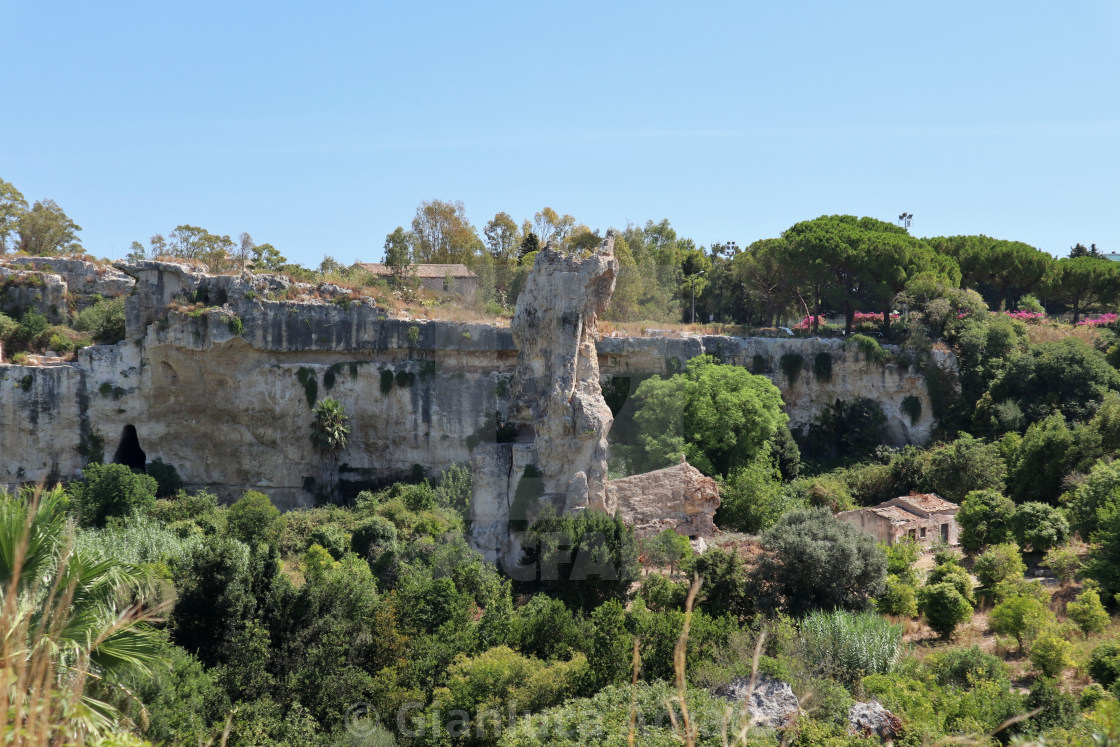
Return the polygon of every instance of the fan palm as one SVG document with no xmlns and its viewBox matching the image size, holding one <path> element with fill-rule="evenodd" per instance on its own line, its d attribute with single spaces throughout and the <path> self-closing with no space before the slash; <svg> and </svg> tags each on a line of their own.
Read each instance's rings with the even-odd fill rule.
<svg viewBox="0 0 1120 747">
<path fill-rule="evenodd" d="M 330 398 L 326 398 L 318 402 L 314 410 L 315 419 L 312 424 L 311 441 L 323 456 L 323 491 L 333 491 L 337 482 L 336 468 L 337 464 L 337 455 L 347 446 L 350 428 L 346 423 L 348 418 L 340 401 Z"/>
<path fill-rule="evenodd" d="M 111 559 L 94 558 L 72 551 L 72 527 L 66 520 L 66 497 L 61 488 L 39 493 L 25 491 L 15 496 L 0 492 L 0 709 L 1 729 L 10 735 L 8 745 L 36 745 L 74 743 L 108 732 L 120 719 L 114 707 L 85 693 L 89 680 L 101 680 L 109 687 L 124 670 L 147 672 L 161 661 L 159 640 L 147 625 L 159 611 L 143 602 L 144 576 L 138 569 Z"/>
</svg>

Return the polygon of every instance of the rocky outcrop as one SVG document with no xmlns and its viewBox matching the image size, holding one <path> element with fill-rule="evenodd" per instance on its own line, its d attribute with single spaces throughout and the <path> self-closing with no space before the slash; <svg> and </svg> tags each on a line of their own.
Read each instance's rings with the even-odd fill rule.
<svg viewBox="0 0 1120 747">
<path fill-rule="evenodd" d="M 858 702 L 852 705 L 848 713 L 849 725 L 849 733 L 856 736 L 868 737 L 876 736 L 883 740 L 893 740 L 899 737 L 903 726 L 900 719 L 875 700 L 866 702 Z"/>
<path fill-rule="evenodd" d="M 473 459 L 475 479 L 472 507 L 472 541 L 490 559 L 518 555 L 518 548 L 510 546 L 509 521 L 520 513 L 523 520 L 531 518 L 540 504 L 551 504 L 559 512 L 582 509 L 607 510 L 607 435 L 614 420 L 601 392 L 596 344 L 598 315 L 608 308 L 619 266 L 613 250 L 615 235 L 612 230 L 592 255 L 582 259 L 547 247 L 539 253 L 519 298 L 510 329 L 519 354 L 510 386 L 510 402 L 503 420 L 517 432 L 517 443 L 501 444 L 478 450 Z"/>
<path fill-rule="evenodd" d="M 0 311 L 17 316 L 31 309 L 47 318 L 53 324 L 69 324 L 76 314 L 93 305 L 100 299 L 128 295 L 135 281 L 127 275 L 107 265 L 82 260 L 50 257 L 11 257 L 0 263 Z"/>
<path fill-rule="evenodd" d="M 721 503 L 716 482 L 682 460 L 680 464 L 647 473 L 609 481 L 607 485 L 607 509 L 635 527 L 637 534 L 647 536 L 671 529 L 682 535 L 693 537 L 712 536 L 717 530 L 712 518 Z"/>
<path fill-rule="evenodd" d="M 730 683 L 715 690 L 716 695 L 734 702 L 741 702 L 746 699 L 752 725 L 774 728 L 786 727 L 800 712 L 799 703 L 789 684 L 760 674 L 752 688 L 749 676 L 734 678 Z"/>
</svg>

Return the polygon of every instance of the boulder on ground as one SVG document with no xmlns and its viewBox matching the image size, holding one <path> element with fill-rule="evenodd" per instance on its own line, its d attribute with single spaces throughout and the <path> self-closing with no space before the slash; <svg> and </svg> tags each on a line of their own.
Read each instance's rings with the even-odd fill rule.
<svg viewBox="0 0 1120 747">
<path fill-rule="evenodd" d="M 786 726 L 800 711 L 799 703 L 789 684 L 760 674 L 751 688 L 750 677 L 739 677 L 715 690 L 715 695 L 738 703 L 749 697 L 747 708 L 751 716 L 753 725 L 774 728 Z"/>
<path fill-rule="evenodd" d="M 876 736 L 882 739 L 896 739 L 901 732 L 902 724 L 900 719 L 875 700 L 865 702 L 858 702 L 852 705 L 849 711 L 849 734 L 867 737 Z"/>
</svg>

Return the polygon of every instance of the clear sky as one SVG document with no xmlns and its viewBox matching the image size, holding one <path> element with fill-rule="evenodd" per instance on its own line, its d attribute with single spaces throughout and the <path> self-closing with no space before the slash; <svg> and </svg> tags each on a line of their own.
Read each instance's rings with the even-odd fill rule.
<svg viewBox="0 0 1120 747">
<path fill-rule="evenodd" d="M 701 244 L 735 239 L 742 246 L 819 214 L 848 213 L 893 221 L 902 210 L 914 213 L 914 235 L 978 233 L 1022 241 L 1061 255 L 1076 241 L 1120 252 L 1120 1 L 970 2 L 509 2 L 45 2 L 0 0 L 5 69 L 0 120 L 0 174 L 30 200 L 52 197 L 81 225 L 86 250 L 99 256 L 122 257 L 131 243 L 185 222 L 235 237 L 241 230 L 310 266 L 329 254 L 344 262 L 379 259 L 386 233 L 409 222 L 422 199 L 462 200 L 478 229 L 499 210 L 521 221 L 547 205 L 597 229 L 664 218 Z"/>
</svg>

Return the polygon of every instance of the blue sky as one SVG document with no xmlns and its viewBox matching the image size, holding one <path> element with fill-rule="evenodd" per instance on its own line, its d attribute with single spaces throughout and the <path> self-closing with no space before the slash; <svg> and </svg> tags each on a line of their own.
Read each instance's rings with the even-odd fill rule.
<svg viewBox="0 0 1120 747">
<path fill-rule="evenodd" d="M 979 233 L 1024 241 L 1059 255 L 1077 241 L 1120 252 L 1120 3 L 1113 1 L 888 3 L 884 2 L 582 3 L 12 2 L 0 0 L 7 73 L 0 119 L 0 175 L 31 199 L 54 198 L 80 225 L 87 250 L 99 256 L 121 257 L 132 241 L 188 223 L 235 236 L 244 230 L 302 264 L 317 264 L 325 253 L 347 262 L 380 258 L 385 234 L 408 221 L 424 199 L 462 200 L 478 229 L 499 210 L 520 221 L 547 205 L 597 229 L 665 218 L 700 243 L 772 237 L 796 221 L 832 212 L 894 219 L 903 209 L 913 213 L 915 235 Z"/>
</svg>

